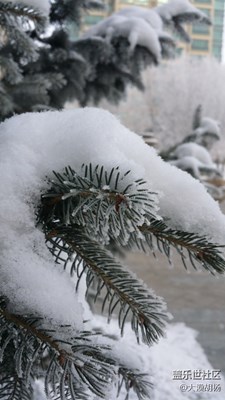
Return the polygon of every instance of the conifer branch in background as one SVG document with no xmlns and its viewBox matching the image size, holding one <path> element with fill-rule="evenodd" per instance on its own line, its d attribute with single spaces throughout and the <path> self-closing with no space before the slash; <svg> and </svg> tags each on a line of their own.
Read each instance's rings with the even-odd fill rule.
<svg viewBox="0 0 225 400">
<path fill-rule="evenodd" d="M 183 20 L 190 22 L 197 21 L 210 24 L 209 19 L 201 12 L 185 1 L 183 5 L 183 11 L 175 15 L 171 14 L 172 21 L 165 20 L 163 9 L 166 5 L 160 8 L 136 10 L 137 14 L 125 15 L 113 13 L 114 22 L 119 18 L 125 18 L 128 29 L 126 33 L 110 24 L 110 19 L 106 20 L 105 31 L 101 29 L 101 21 L 98 30 L 86 36 L 78 33 L 81 17 L 88 9 L 104 7 L 101 1 L 81 1 L 69 0 L 65 1 L 53 0 L 49 2 L 50 8 L 48 16 L 42 9 L 42 5 L 35 1 L 33 7 L 23 0 L 17 3 L 6 1 L 0 1 L 0 56 L 6 56 L 11 59 L 17 64 L 22 76 L 20 82 L 16 81 L 17 70 L 14 77 L 6 73 L 1 77 L 0 88 L 6 95 L 0 97 L 1 102 L 0 121 L 16 113 L 63 108 L 66 102 L 76 100 L 83 106 L 91 101 L 96 103 L 105 98 L 114 103 L 118 103 L 125 95 L 127 86 L 131 84 L 143 91 L 144 86 L 142 81 L 141 72 L 147 66 L 160 63 L 161 57 L 173 57 L 175 53 L 175 42 L 170 34 L 163 31 L 163 24 L 182 28 Z M 131 41 L 131 31 L 137 34 L 137 43 Z M 76 34 L 72 39 L 69 33 L 69 26 Z M 113 35 L 110 40 L 107 31 L 112 28 Z M 55 74 L 61 74 L 60 86 Z M 151 24 L 152 18 L 157 22 L 157 26 Z M 133 17 L 135 24 L 129 27 Z M 34 83 L 38 79 L 40 86 Z M 28 90 L 29 96 L 24 93 Z"/>
</svg>

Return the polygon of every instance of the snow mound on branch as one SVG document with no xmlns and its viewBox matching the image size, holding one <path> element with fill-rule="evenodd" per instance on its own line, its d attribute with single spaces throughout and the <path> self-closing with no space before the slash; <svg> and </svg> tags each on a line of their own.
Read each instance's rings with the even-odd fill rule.
<svg viewBox="0 0 225 400">
<path fill-rule="evenodd" d="M 5 1 L 10 2 L 16 4 L 20 3 L 34 8 L 35 9 L 39 10 L 47 17 L 48 17 L 50 9 L 50 1 L 48 0 L 11 0 L 7 0 Z"/>
<path fill-rule="evenodd" d="M 127 38 L 130 45 L 129 53 L 132 53 L 137 45 L 145 47 L 154 57 L 158 63 L 161 56 L 161 49 L 157 34 L 155 30 L 143 19 L 136 17 L 132 17 L 126 18 L 126 16 L 116 14 L 110 17 L 109 17 L 93 27 L 89 30 L 83 35 L 84 38 L 88 38 L 94 36 L 105 37 L 109 44 L 114 37 L 122 37 Z"/>
<path fill-rule="evenodd" d="M 176 167 L 181 169 L 190 173 L 196 178 L 200 179 L 200 170 L 205 170 L 209 172 L 217 172 L 216 168 L 212 164 L 208 165 L 203 163 L 193 156 L 186 156 L 179 158 L 180 159 L 170 161 L 170 165 L 175 165 Z"/>
<path fill-rule="evenodd" d="M 208 20 L 207 16 L 202 12 L 192 5 L 189 0 L 171 0 L 167 3 L 157 7 L 156 9 L 160 16 L 165 22 L 169 22 L 175 17 L 179 18 L 180 15 L 183 19 L 185 13 L 188 21 L 188 15 L 193 16 L 197 19 L 202 20 Z"/>
<path fill-rule="evenodd" d="M 52 170 L 61 171 L 69 165 L 79 172 L 83 163 L 100 164 L 109 170 L 118 165 L 123 174 L 131 169 L 130 182 L 143 177 L 151 190 L 162 194 L 159 199 L 160 215 L 167 219 L 171 227 L 208 236 L 213 242 L 224 244 L 225 232 L 225 218 L 221 212 L 218 205 L 207 193 L 204 187 L 190 176 L 165 162 L 156 154 L 155 150 L 146 145 L 140 137 L 126 128 L 109 112 L 93 108 L 73 110 L 36 113 L 29 113 L 13 117 L 0 125 L 0 168 L 1 172 L 0 211 L 0 240 L 1 246 L 0 267 L 0 285 L 2 294 L 12 299 L 13 304 L 17 304 L 16 312 L 40 314 L 59 323 L 70 324 L 77 329 L 81 328 L 82 311 L 69 276 L 61 272 L 54 263 L 45 243 L 44 234 L 36 228 L 36 207 L 40 200 L 40 194 L 47 184 L 44 179 L 53 177 Z"/>
<path fill-rule="evenodd" d="M 122 15 L 127 17 L 128 18 L 132 17 L 136 17 L 144 19 L 147 22 L 157 31 L 162 31 L 163 29 L 163 24 L 162 20 L 158 14 L 154 11 L 154 7 L 153 9 L 148 9 L 141 7 L 135 6 L 131 6 L 133 7 L 124 8 L 120 10 L 115 14 L 118 15 Z"/>
<path fill-rule="evenodd" d="M 141 18 L 142 19 L 148 23 L 155 31 L 159 40 L 166 41 L 175 46 L 174 41 L 171 36 L 167 32 L 163 31 L 163 24 L 162 20 L 157 12 L 154 11 L 154 9 L 147 9 L 142 7 L 134 6 L 130 7 L 119 10 L 115 15 L 122 16 L 124 16 L 130 20 L 133 17 Z M 149 41 L 149 36 L 148 39 Z"/>
<path fill-rule="evenodd" d="M 13 117 L 0 125 L 1 162 L 5 166 L 1 166 L 2 176 L 2 188 L 1 195 L 3 202 L 1 209 L 3 221 L 13 229 L 22 232 L 22 225 L 28 230 L 33 228 L 35 218 L 28 207 L 27 200 L 31 197 L 38 202 L 45 175 L 51 176 L 51 170 L 61 171 L 67 164 L 79 171 L 82 163 L 89 163 L 103 165 L 109 169 L 118 165 L 122 172 L 132 171 L 131 179 L 145 178 L 149 188 L 161 194 L 159 199 L 160 215 L 169 220 L 168 222 L 171 227 L 205 235 L 215 242 L 224 244 L 225 230 L 225 219 L 218 205 L 208 194 L 202 184 L 196 181 L 192 177 L 163 161 L 156 153 L 154 149 L 146 145 L 141 137 L 130 131 L 125 127 L 111 114 L 107 111 L 93 108 L 37 113 L 29 113 Z"/>
<path fill-rule="evenodd" d="M 213 119 L 208 117 L 203 117 L 200 126 L 194 131 L 196 134 L 203 135 L 207 133 L 213 135 L 219 139 L 221 138 L 220 130 L 220 126 L 219 122 Z"/>
<path fill-rule="evenodd" d="M 203 146 L 197 145 L 199 144 L 192 142 L 188 142 L 190 143 L 186 143 L 179 145 L 173 153 L 174 157 L 179 158 L 179 159 L 188 156 L 194 157 L 195 158 L 204 164 L 211 166 L 215 166 L 212 160 L 210 153 Z"/>
</svg>

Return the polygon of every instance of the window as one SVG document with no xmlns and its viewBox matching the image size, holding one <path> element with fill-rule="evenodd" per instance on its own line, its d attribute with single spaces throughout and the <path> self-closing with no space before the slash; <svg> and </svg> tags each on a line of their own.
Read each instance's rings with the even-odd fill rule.
<svg viewBox="0 0 225 400">
<path fill-rule="evenodd" d="M 223 13 L 224 7 L 224 0 L 220 1 L 222 0 L 215 0 L 214 9 L 217 10 L 221 10 Z"/>
<path fill-rule="evenodd" d="M 210 30 L 209 26 L 201 24 L 194 23 L 196 24 L 193 24 L 192 28 L 192 32 L 197 34 L 208 35 L 210 32 Z"/>
<path fill-rule="evenodd" d="M 223 22 L 223 12 L 221 11 L 215 11 L 214 16 L 214 20 L 213 22 L 217 24 L 221 24 L 222 26 Z"/>
<path fill-rule="evenodd" d="M 222 30 L 217 31 L 215 30 L 214 29 L 213 36 L 214 40 L 217 39 L 215 40 L 220 40 L 222 43 L 222 38 L 223 34 Z"/>
<path fill-rule="evenodd" d="M 206 40 L 199 40 L 195 39 L 193 40 L 192 41 L 192 49 L 195 50 L 208 50 L 209 48 L 209 42 Z"/>
</svg>

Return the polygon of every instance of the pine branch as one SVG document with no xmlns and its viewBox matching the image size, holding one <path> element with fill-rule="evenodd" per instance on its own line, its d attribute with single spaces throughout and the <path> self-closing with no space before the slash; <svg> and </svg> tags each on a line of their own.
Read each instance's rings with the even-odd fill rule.
<svg viewBox="0 0 225 400">
<path fill-rule="evenodd" d="M 87 104 L 91 99 L 97 104 L 104 96 L 112 102 L 116 103 L 124 97 L 127 85 L 131 83 L 141 90 L 144 88 L 141 77 L 141 71 L 147 66 L 156 63 L 156 61 L 150 52 L 144 47 L 137 45 L 132 56 L 129 53 L 129 43 L 127 39 L 122 37 L 115 37 L 109 45 L 103 38 L 92 37 L 79 40 L 74 44 L 74 48 L 83 55 L 83 56 L 92 67 L 90 73 L 86 79 L 85 98 L 82 104 L 83 105 Z"/>
<path fill-rule="evenodd" d="M 37 28 L 40 32 L 41 31 L 46 27 L 47 18 L 41 13 L 41 11 L 35 8 L 28 5 L 24 5 L 24 4 L 19 2 L 15 4 L 14 3 L 1 1 L 0 4 L 0 14 L 7 14 L 8 18 L 16 20 L 23 18 L 31 21 L 35 24 L 36 30 Z"/>
<path fill-rule="evenodd" d="M 58 333 L 55 327 L 44 322 L 38 317 L 18 316 L 7 311 L 5 300 L 1 300 L 0 305 L 0 350 L 1 356 L 0 379 L 0 398 L 3 399 L 30 400 L 33 376 L 42 375 L 45 379 L 45 389 L 49 399 L 89 399 L 89 390 L 103 398 L 106 392 L 116 379 L 118 364 L 119 369 L 118 373 L 125 381 L 127 387 L 133 386 L 142 399 L 142 393 L 148 393 L 149 383 L 145 380 L 145 376 L 124 367 L 114 358 L 109 346 L 96 344 L 97 333 L 83 332 L 69 340 L 56 339 Z M 65 330 L 67 337 L 71 327 L 57 327 Z M 40 362 L 44 358 L 44 363 Z M 122 387 L 120 382 L 119 389 Z"/>
<path fill-rule="evenodd" d="M 141 337 L 146 344 L 158 341 L 159 337 L 163 335 L 164 320 L 167 319 L 166 308 L 164 302 L 132 275 L 132 273 L 120 265 L 111 255 L 108 251 L 104 249 L 95 241 L 84 235 L 79 227 L 60 228 L 52 229 L 47 235 L 50 250 L 58 261 L 63 261 L 63 259 L 60 255 L 62 251 L 68 255 L 64 261 L 65 267 L 70 262 L 72 254 L 75 254 L 75 258 L 70 267 L 70 273 L 76 272 L 78 279 L 78 284 L 85 272 L 87 275 L 87 288 L 89 288 L 95 277 L 98 281 L 95 300 L 106 290 L 104 297 L 102 308 L 104 310 L 108 304 L 108 318 L 109 320 L 118 305 L 119 309 L 119 326 L 123 335 L 125 323 L 131 315 L 131 326 L 139 342 Z"/>
<path fill-rule="evenodd" d="M 65 345 L 52 338 L 49 333 L 37 326 L 37 320 L 33 321 L 23 317 L 11 314 L 5 310 L 0 309 L 1 335 L 2 333 L 1 348 L 7 349 L 5 344 L 6 340 L 8 344 L 15 341 L 16 345 L 15 347 L 13 363 L 15 362 L 15 381 L 19 379 L 27 385 L 31 378 L 32 368 L 36 361 L 48 352 L 47 368 L 45 375 L 45 388 L 49 397 L 56 386 L 56 392 L 60 391 L 61 398 L 64 399 L 67 385 L 66 381 L 70 382 L 71 390 L 77 386 L 81 378 L 85 390 L 90 389 L 96 394 L 103 397 L 105 391 L 114 374 L 112 363 L 108 365 L 107 360 L 103 360 L 103 356 L 100 349 L 90 344 L 86 334 L 78 338 L 75 338 L 75 344 L 71 344 L 67 343 L 67 350 L 64 349 Z M 100 370 L 96 371 L 96 362 Z M 72 393 L 70 393 L 71 398 L 75 399 Z M 0 395 L 5 388 L 0 389 Z M 7 341 L 7 335 L 11 339 Z M 98 376 L 97 380 L 96 372 Z"/>
<path fill-rule="evenodd" d="M 120 392 L 123 385 L 124 383 L 127 393 L 126 400 L 130 399 L 129 398 L 129 393 L 132 388 L 134 392 L 135 392 L 139 400 L 147 399 L 151 398 L 150 397 L 151 390 L 153 386 L 146 378 L 148 377 L 144 374 L 136 374 L 130 373 L 130 371 L 126 368 L 123 367 L 119 369 L 119 373 L 121 376 L 121 380 L 120 384 L 118 388 L 118 396 Z"/>
<path fill-rule="evenodd" d="M 149 248 L 154 252 L 155 242 L 160 251 L 164 253 L 170 262 L 170 248 L 174 247 L 181 257 L 186 269 L 187 256 L 194 268 L 199 264 L 212 273 L 225 273 L 225 261 L 221 252 L 222 246 L 211 243 L 207 238 L 194 233 L 172 229 L 161 219 L 157 217 L 158 210 L 155 204 L 157 197 L 156 193 L 150 191 L 143 180 L 139 179 L 134 182 L 130 180 L 130 170 L 122 175 L 117 167 L 107 171 L 102 167 L 98 166 L 94 167 L 90 164 L 82 166 L 80 175 L 69 167 L 61 174 L 55 173 L 55 179 L 50 182 L 52 186 L 48 192 L 42 196 L 42 205 L 39 211 L 39 220 L 48 231 L 53 230 L 51 223 L 53 222 L 54 229 L 77 226 L 82 227 L 85 234 L 90 237 L 96 237 L 99 242 L 106 244 L 112 241 L 121 247 L 136 248 L 145 251 Z M 56 227 L 54 221 L 58 221 Z M 52 228 L 47 228 L 48 224 Z"/>
<path fill-rule="evenodd" d="M 70 21 L 75 22 L 79 25 L 82 11 L 82 9 L 86 10 L 91 8 L 96 10 L 104 8 L 104 4 L 99 0 L 75 0 L 77 1 L 71 0 L 64 1 L 58 0 L 56 0 L 52 3 L 50 15 L 51 22 L 57 22 L 63 24 L 66 20 Z"/>
<path fill-rule="evenodd" d="M 0 84 L 0 107 L 1 111 L 0 116 L 0 120 L 1 120 L 8 116 L 8 117 L 13 114 L 14 110 L 14 105 L 13 100 L 9 94 L 9 93 L 6 92 L 6 87 Z"/>
<path fill-rule="evenodd" d="M 8 91 L 11 95 L 14 102 L 16 111 L 19 112 L 22 110 L 30 111 L 35 105 L 39 102 L 48 106 L 49 104 L 49 98 L 48 91 L 51 85 L 51 84 L 45 76 L 37 74 L 32 74 L 34 75 L 29 75 L 25 76 L 21 82 L 16 85 L 10 87 Z"/>
<path fill-rule="evenodd" d="M 222 274 L 225 272 L 225 261 L 220 250 L 225 247 L 223 246 L 217 245 L 207 240 L 207 239 L 196 234 L 177 230 L 169 228 L 163 221 L 152 220 L 148 226 L 144 225 L 139 228 L 144 237 L 144 241 L 142 241 L 142 249 L 147 245 L 152 250 L 154 250 L 153 238 L 155 237 L 159 250 L 165 253 L 169 259 L 170 257 L 170 246 L 176 249 L 181 258 L 186 269 L 186 257 L 182 250 L 185 249 L 192 265 L 196 270 L 198 264 L 213 274 L 217 273 Z M 140 242 L 137 241 L 136 237 L 131 238 L 131 247 L 133 242 L 140 246 L 141 246 Z"/>
<path fill-rule="evenodd" d="M 93 280 L 97 278 L 98 284 L 95 299 L 104 293 L 103 310 L 107 304 L 108 317 L 109 319 L 117 306 L 119 310 L 119 325 L 122 333 L 127 319 L 131 315 L 131 325 L 139 341 L 140 336 L 148 344 L 157 340 L 162 333 L 164 324 L 162 320 L 166 317 L 164 305 L 122 266 L 111 255 L 101 244 L 108 244 L 111 240 L 123 247 L 137 247 L 145 251 L 148 247 L 154 251 L 154 242 L 156 242 L 160 251 L 165 253 L 170 262 L 170 250 L 171 246 L 177 250 L 186 268 L 186 258 L 184 251 L 186 250 L 191 263 L 195 267 L 198 262 L 212 273 L 223 273 L 225 269 L 225 263 L 218 246 L 210 242 L 205 238 L 195 234 L 171 229 L 163 221 L 156 218 L 156 208 L 153 202 L 158 198 L 146 186 L 145 182 L 141 179 L 132 182 L 129 177 L 130 171 L 122 175 L 117 167 L 108 171 L 98 166 L 94 167 L 90 164 L 82 166 L 80 175 L 69 167 L 61 174 L 54 173 L 55 179 L 51 181 L 52 187 L 42 197 L 42 205 L 39 211 L 39 221 L 42 225 L 45 232 L 49 247 L 57 262 L 63 263 L 65 268 L 70 265 L 71 273 L 76 272 L 79 282 L 82 276 L 86 276 L 88 289 L 91 285 Z M 96 242 L 91 238 L 96 237 Z M 70 261 L 73 256 L 75 261 Z"/>
<path fill-rule="evenodd" d="M 155 204 L 157 199 L 156 193 L 151 191 L 146 188 L 146 182 L 141 179 L 132 182 L 129 171 L 121 173 L 118 167 L 112 168 L 109 172 L 102 166 L 97 165 L 95 168 L 91 165 L 83 165 L 79 174 L 69 167 L 61 174 L 54 172 L 55 179 L 51 181 L 52 188 L 47 193 L 42 196 L 42 206 L 39 213 L 39 221 L 45 225 L 52 221 L 56 220 L 60 220 L 60 226 L 78 225 L 82 226 L 87 234 L 97 236 L 101 242 L 108 243 L 111 238 L 116 238 L 122 246 L 126 244 L 129 239 L 130 232 L 139 231 L 138 226 L 140 224 L 148 223 L 149 218 L 156 216 L 157 208 Z"/>
<path fill-rule="evenodd" d="M 3 374 L 3 376 L 1 376 L 0 387 L 0 392 L 1 400 L 31 400 L 33 389 L 32 391 L 32 386 L 30 385 L 25 384 L 24 380 L 19 378 L 14 375 Z"/>
<path fill-rule="evenodd" d="M 21 72 L 21 71 L 18 65 L 9 55 L 5 56 L 4 55 L 0 55 L 0 64 L 1 74 L 3 75 L 3 79 L 7 82 L 12 85 L 14 84 L 18 84 L 22 79 L 23 78 Z"/>
<path fill-rule="evenodd" d="M 12 18 L 8 15 L 0 12 L 0 25 L 3 32 L 5 33 L 6 37 L 5 41 L 11 46 L 17 54 L 24 57 L 23 64 L 36 60 L 38 56 L 37 47 L 32 39 L 23 31 L 21 26 Z"/>
</svg>

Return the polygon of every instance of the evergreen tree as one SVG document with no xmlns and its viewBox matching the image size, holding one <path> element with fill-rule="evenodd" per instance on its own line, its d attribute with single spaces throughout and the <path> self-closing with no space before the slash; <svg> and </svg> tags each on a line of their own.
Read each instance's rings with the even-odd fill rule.
<svg viewBox="0 0 225 400">
<path fill-rule="evenodd" d="M 69 24 L 79 24 L 81 12 L 90 8 L 102 6 L 98 1 L 58 0 L 47 1 L 26 0 L 16 1 L 0 0 L 0 11 L 1 47 L 0 51 L 1 85 L 0 89 L 1 119 L 23 112 L 36 111 L 52 108 L 61 109 L 67 101 L 77 99 L 81 105 L 85 105 L 90 101 L 98 102 L 101 98 L 107 98 L 111 101 L 116 102 L 124 95 L 126 86 L 130 83 L 143 90 L 140 74 L 144 66 L 159 63 L 161 56 L 168 57 L 175 52 L 175 42 L 169 34 L 163 31 L 163 24 L 173 28 L 187 41 L 188 37 L 181 28 L 183 22 L 190 22 L 197 20 L 209 24 L 209 19 L 186 0 L 179 0 L 180 4 L 177 9 L 177 0 L 173 0 L 171 4 L 143 12 L 142 8 L 136 7 L 129 9 L 127 16 L 123 11 L 115 14 L 99 24 L 99 29 L 82 36 L 76 41 L 71 40 L 68 33 Z M 123 31 L 124 21 L 128 21 L 127 32 Z M 117 24 L 122 18 L 122 26 Z"/>
<path fill-rule="evenodd" d="M 77 290 L 83 278 L 86 285 L 86 296 L 95 281 L 95 298 L 103 297 L 102 309 L 106 311 L 110 319 L 117 309 L 119 326 L 122 334 L 128 321 L 138 341 L 151 345 L 163 335 L 168 316 L 164 302 L 126 269 L 115 257 L 116 251 L 135 249 L 154 252 L 156 247 L 170 260 L 170 249 L 175 248 L 186 267 L 188 258 L 195 269 L 198 264 L 213 274 L 224 274 L 225 262 L 218 238 L 206 223 L 213 220 L 223 234 L 223 220 L 220 225 L 216 219 L 220 213 L 200 186 L 196 186 L 202 196 L 202 201 L 212 206 L 212 214 L 204 217 L 208 230 L 186 230 L 178 228 L 176 215 L 170 218 L 158 206 L 158 195 L 143 178 L 129 169 L 134 163 L 116 164 L 127 147 L 127 131 L 104 114 L 88 110 L 70 114 L 57 112 L 30 114 L 12 118 L 1 125 L 1 165 L 3 184 L 1 195 L 1 211 L 2 225 L 0 233 L 2 247 L 0 274 L 0 396 L 1 400 L 32 400 L 35 379 L 43 380 L 48 398 L 65 400 L 117 397 L 110 392 L 112 385 L 119 394 L 125 388 L 127 400 L 130 390 L 134 391 L 139 399 L 149 398 L 151 386 L 147 376 L 121 359 L 113 346 L 113 338 L 109 338 L 106 333 L 85 329 L 80 308 L 74 292 L 74 280 Z M 19 3 L 15 2 L 0 2 L 4 42 L 1 52 L 2 74 L 2 118 L 14 113 L 53 107 L 61 107 L 66 100 L 76 97 L 82 104 L 92 97 L 96 100 L 104 96 L 117 100 L 124 91 L 125 84 L 133 80 L 138 84 L 136 73 L 142 63 L 154 59 L 145 48 L 135 48 L 131 58 L 129 55 L 131 42 L 116 35 L 110 43 L 97 36 L 71 43 L 62 27 L 66 19 L 79 16 L 80 2 L 68 1 L 52 1 L 49 20 L 58 23 L 58 29 L 49 37 L 40 36 L 46 21 L 46 1 L 41 2 L 41 12 L 30 6 L 32 1 Z M 153 160 L 154 175 L 164 164 L 152 151 L 130 133 L 134 150 L 128 149 L 128 157 L 131 161 L 137 147 Z M 94 151 L 92 130 L 98 132 L 95 141 L 107 143 L 111 140 L 111 151 L 103 157 Z M 88 145 L 96 160 L 87 160 L 83 153 Z M 50 265 L 50 259 L 40 229 L 55 262 L 53 270 Z M 50 292 L 49 305 L 45 300 L 46 287 Z M 35 285 L 36 280 L 45 286 L 45 290 Z M 87 142 L 81 142 L 87 130 Z M 50 171 L 53 161 L 56 171 Z M 69 280 L 67 272 L 75 276 Z M 186 184 L 193 184 L 187 177 Z M 107 139 L 108 130 L 112 136 Z"/>
</svg>

